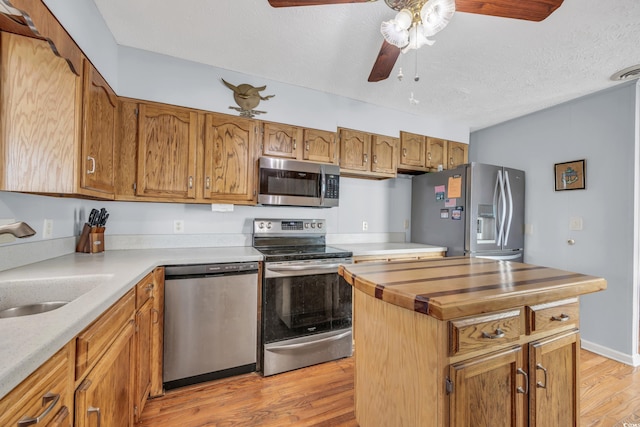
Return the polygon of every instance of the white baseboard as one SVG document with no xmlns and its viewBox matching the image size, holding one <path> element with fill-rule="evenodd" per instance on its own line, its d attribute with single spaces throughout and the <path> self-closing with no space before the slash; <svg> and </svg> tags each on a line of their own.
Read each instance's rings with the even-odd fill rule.
<svg viewBox="0 0 640 427">
<path fill-rule="evenodd" d="M 584 349 L 600 355 L 617 361 L 634 367 L 640 366 L 640 354 L 636 354 L 632 355 L 627 354 L 590 342 L 586 340 L 582 339 L 581 342 L 581 347 Z"/>
</svg>

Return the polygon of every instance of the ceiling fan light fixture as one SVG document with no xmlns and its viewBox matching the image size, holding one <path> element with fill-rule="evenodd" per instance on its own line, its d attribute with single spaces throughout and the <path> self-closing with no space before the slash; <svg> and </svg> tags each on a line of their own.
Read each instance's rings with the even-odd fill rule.
<svg viewBox="0 0 640 427">
<path fill-rule="evenodd" d="M 432 36 L 445 28 L 456 11 L 455 0 L 429 0 L 421 7 L 420 15 L 424 29 L 424 33 L 426 37 Z"/>
<path fill-rule="evenodd" d="M 427 38 L 424 33 L 424 29 L 422 24 L 414 24 L 409 31 L 409 41 L 407 45 L 402 49 L 402 53 L 406 53 L 412 49 L 418 49 L 425 45 L 432 45 L 436 42 Z"/>
<path fill-rule="evenodd" d="M 412 22 L 412 15 L 407 9 L 403 9 L 398 13 L 394 19 L 382 22 L 381 27 L 381 32 L 385 40 L 389 43 L 397 47 L 405 47 L 409 42 L 409 32 L 408 30 Z"/>
</svg>

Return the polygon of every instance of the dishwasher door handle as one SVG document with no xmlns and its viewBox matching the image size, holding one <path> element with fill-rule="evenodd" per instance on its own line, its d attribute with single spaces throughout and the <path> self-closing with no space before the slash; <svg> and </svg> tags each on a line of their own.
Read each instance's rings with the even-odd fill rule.
<svg viewBox="0 0 640 427">
<path fill-rule="evenodd" d="M 303 343 L 291 344 L 286 345 L 269 347 L 268 350 L 275 352 L 284 352 L 296 350 L 302 348 L 311 348 L 316 346 L 325 344 L 329 342 L 338 341 L 349 336 L 353 333 L 349 330 L 344 332 L 337 335 Z"/>
</svg>

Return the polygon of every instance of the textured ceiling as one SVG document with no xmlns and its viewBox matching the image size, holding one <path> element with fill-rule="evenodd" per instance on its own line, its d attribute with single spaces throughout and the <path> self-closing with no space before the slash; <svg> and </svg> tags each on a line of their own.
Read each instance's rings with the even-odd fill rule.
<svg viewBox="0 0 640 427">
<path fill-rule="evenodd" d="M 118 44 L 161 53 L 251 75 L 335 94 L 394 109 L 466 123 L 473 131 L 618 84 L 609 80 L 610 75 L 623 68 L 640 63 L 640 0 L 568 0 L 546 20 L 538 23 L 463 13 L 456 13 L 448 26 L 434 37 L 436 44 L 401 55 L 389 79 L 371 84 L 367 79 L 383 40 L 379 30 L 380 21 L 392 18 L 396 14 L 381 1 L 368 3 L 282 8 L 271 8 L 266 0 L 184 0 L 178 3 L 167 0 L 94 0 Z M 400 82 L 396 77 L 400 66 L 405 78 Z M 420 102 L 416 105 L 409 103 L 410 93 Z M 419 81 L 413 81 L 417 70 Z"/>
</svg>

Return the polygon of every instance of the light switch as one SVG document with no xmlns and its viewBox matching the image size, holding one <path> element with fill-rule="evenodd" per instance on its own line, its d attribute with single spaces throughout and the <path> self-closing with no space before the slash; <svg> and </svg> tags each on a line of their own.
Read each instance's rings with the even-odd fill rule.
<svg viewBox="0 0 640 427">
<path fill-rule="evenodd" d="M 573 231 L 578 231 L 583 230 L 583 221 L 582 217 L 571 217 L 569 223 L 569 229 Z"/>
</svg>

